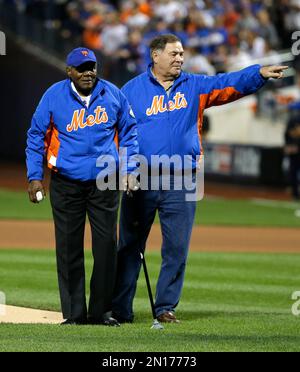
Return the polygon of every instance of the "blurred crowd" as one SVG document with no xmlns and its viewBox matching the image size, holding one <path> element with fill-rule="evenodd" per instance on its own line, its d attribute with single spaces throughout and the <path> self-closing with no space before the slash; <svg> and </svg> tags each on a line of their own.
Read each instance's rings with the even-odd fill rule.
<svg viewBox="0 0 300 372">
<path fill-rule="evenodd" d="M 115 60 L 134 76 L 144 70 L 149 62 L 148 44 L 153 37 L 162 33 L 173 33 L 180 37 L 185 48 L 185 70 L 196 73 L 202 73 L 210 75 L 228 70 L 228 65 L 238 69 L 248 65 L 254 60 L 268 56 L 273 58 L 272 63 L 278 63 L 278 50 L 289 48 L 291 44 L 291 33 L 296 30 L 300 30 L 300 0 L 148 0 L 81 0 L 77 1 L 67 0 L 1 0 L 5 2 L 14 3 L 18 10 L 42 20 L 46 28 L 59 30 L 63 38 L 76 40 L 78 45 L 82 44 L 99 52 L 104 59 L 108 61 L 107 68 L 113 68 Z"/>
</svg>

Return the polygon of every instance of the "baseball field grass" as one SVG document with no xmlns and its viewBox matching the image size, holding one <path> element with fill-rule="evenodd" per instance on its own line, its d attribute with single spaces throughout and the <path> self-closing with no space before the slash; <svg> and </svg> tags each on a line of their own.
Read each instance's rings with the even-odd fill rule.
<svg viewBox="0 0 300 372">
<path fill-rule="evenodd" d="M 144 277 L 140 276 L 136 298 L 134 305 L 136 315 L 135 324 L 122 325 L 119 329 L 100 326 L 77 326 L 0 324 L 0 351 L 148 351 L 292 351 L 300 351 L 299 318 L 292 315 L 291 308 L 295 301 L 291 299 L 292 293 L 300 289 L 300 254 L 190 253 L 183 294 L 177 313 L 181 320 L 181 324 L 169 324 L 161 331 L 150 329 L 152 322 Z M 0 290 L 6 293 L 7 304 L 59 311 L 59 305 L 54 252 L 49 250 L 17 250 L 5 249 L 0 251 Z M 153 289 L 160 265 L 160 252 L 148 252 L 146 257 L 148 264 Z M 90 274 L 92 262 L 91 251 L 86 251 L 87 278 Z"/>
<path fill-rule="evenodd" d="M 282 201 L 254 200 L 229 200 L 218 198 L 208 198 L 198 202 L 195 220 L 195 224 L 207 225 L 242 226 L 257 226 L 264 227 L 268 226 L 281 227 L 300 227 L 300 203 Z M 0 189 L 0 219 L 10 219 L 47 220 L 52 219 L 49 197 L 46 198 L 42 203 L 34 205 L 28 201 L 28 195 L 24 192 L 16 192 Z"/>
<path fill-rule="evenodd" d="M 151 352 L 166 351 L 300 351 L 299 317 L 293 315 L 291 309 L 293 304 L 292 293 L 300 290 L 300 254 L 209 253 L 190 252 L 182 297 L 176 313 L 182 323 L 166 325 L 163 331 L 151 330 L 152 321 L 150 307 L 144 277 L 141 272 L 134 306 L 136 315 L 134 324 L 123 325 L 119 328 L 111 328 L 100 326 L 86 326 L 64 327 L 57 325 L 0 324 L 0 351 L 126 351 L 130 352 L 141 351 Z M 9 247 L 0 250 L 0 291 L 5 293 L 8 305 L 20 306 L 47 310 L 60 311 L 56 272 L 55 255 L 54 250 L 36 249 L 14 250 Z M 229 200 L 213 198 L 206 198 L 198 204 L 195 224 L 203 225 L 292 227 L 300 228 L 299 203 L 259 200 Z M 29 203 L 26 193 L 0 189 L 0 219 L 25 220 L 52 220 L 49 197 L 37 206 Z M 160 266 L 160 252 L 150 251 L 146 255 L 153 291 Z M 87 280 L 90 276 L 92 261 L 91 250 L 86 250 L 86 266 Z M 89 290 L 87 286 L 87 298 Z"/>
</svg>

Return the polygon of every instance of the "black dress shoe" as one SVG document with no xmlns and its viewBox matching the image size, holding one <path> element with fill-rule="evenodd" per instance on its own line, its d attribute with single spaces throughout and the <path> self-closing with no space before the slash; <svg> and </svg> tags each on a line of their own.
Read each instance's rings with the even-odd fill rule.
<svg viewBox="0 0 300 372">
<path fill-rule="evenodd" d="M 120 323 L 115 319 L 111 317 L 104 317 L 106 318 L 98 319 L 92 318 L 88 318 L 88 324 L 93 325 L 102 325 L 109 326 L 120 327 Z"/>
<path fill-rule="evenodd" d="M 85 320 L 80 320 L 82 319 L 78 320 L 68 319 L 64 321 L 59 325 L 83 325 L 87 324 L 87 321 Z"/>
<path fill-rule="evenodd" d="M 110 317 L 103 319 L 102 324 L 106 326 L 120 327 L 120 323 L 114 318 L 113 317 Z"/>
</svg>

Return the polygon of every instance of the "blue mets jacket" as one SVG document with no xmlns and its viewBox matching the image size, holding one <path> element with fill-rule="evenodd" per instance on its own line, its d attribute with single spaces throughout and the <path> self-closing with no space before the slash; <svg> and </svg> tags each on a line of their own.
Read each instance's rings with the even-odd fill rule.
<svg viewBox="0 0 300 372">
<path fill-rule="evenodd" d="M 83 181 L 96 179 L 100 169 L 96 165 L 97 159 L 102 155 L 108 155 L 116 159 L 116 169 L 119 165 L 118 147 L 127 148 L 127 160 L 138 153 L 136 122 L 126 98 L 119 89 L 112 84 L 104 80 L 98 80 L 92 94 L 88 109 L 71 86 L 71 81 L 68 79 L 55 84 L 48 89 L 42 98 L 33 116 L 31 125 L 27 137 L 26 159 L 28 180 L 43 180 L 43 159 L 47 157 L 48 167 L 71 179 Z M 127 162 L 128 172 L 133 171 L 137 164 Z"/>
<path fill-rule="evenodd" d="M 168 96 L 165 90 L 157 81 L 152 74 L 150 64 L 148 71 L 129 81 L 122 89 L 132 108 L 137 121 L 138 129 L 138 138 L 140 154 L 146 157 L 148 164 L 152 164 L 151 155 L 164 155 L 173 156 L 180 155 L 184 167 L 184 156 L 191 157 L 194 169 L 196 165 L 197 157 L 203 153 L 201 145 L 201 130 L 204 110 L 209 107 L 228 103 L 255 92 L 264 85 L 267 80 L 260 75 L 260 65 L 254 65 L 237 72 L 216 75 L 212 77 L 187 73 L 183 72 L 175 81 Z"/>
</svg>

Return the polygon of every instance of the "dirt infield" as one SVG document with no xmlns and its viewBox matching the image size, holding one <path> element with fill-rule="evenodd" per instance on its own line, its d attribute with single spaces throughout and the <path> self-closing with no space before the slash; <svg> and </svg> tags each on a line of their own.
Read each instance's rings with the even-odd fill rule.
<svg viewBox="0 0 300 372">
<path fill-rule="evenodd" d="M 48 311 L 44 311 L 36 309 L 32 309 L 21 307 L 12 306 L 4 305 L 0 305 L 0 323 L 30 324 L 58 324 L 62 322 L 62 314 L 57 312 Z"/>
<path fill-rule="evenodd" d="M 300 253 L 300 231 L 296 229 L 280 228 L 228 227 L 204 226 L 194 226 L 191 244 L 191 251 L 262 252 L 295 252 Z M 34 221 L 12 221 L 0 220 L 0 248 L 55 248 L 53 223 L 49 221 L 40 222 Z M 232 199 L 260 198 L 278 200 L 289 200 L 290 196 L 286 191 L 267 188 L 249 187 L 244 187 L 206 182 L 205 187 L 205 194 Z M 0 175 L 0 187 L 9 189 L 22 191 L 26 192 L 27 186 L 25 165 L 7 164 L 2 163 Z M 154 225 L 152 229 L 148 243 L 148 249 L 159 249 L 161 245 L 161 234 L 159 225 Z M 86 246 L 90 248 L 91 240 L 89 228 L 87 228 L 86 239 Z M 49 182 L 49 172 L 45 171 L 46 178 L 45 182 L 46 188 Z"/>
<path fill-rule="evenodd" d="M 300 229 L 278 228 L 228 227 L 204 226 L 194 226 L 191 244 L 191 251 L 220 252 L 271 252 L 300 253 Z M 2 220 L 0 223 L 0 248 L 17 248 L 54 249 L 55 246 L 53 222 L 49 221 L 37 222 L 39 221 L 26 221 Z M 149 249 L 160 249 L 162 239 L 159 225 L 154 225 L 151 231 L 147 247 Z M 91 247 L 91 236 L 89 227 L 87 224 L 86 231 L 85 247 Z"/>
</svg>

